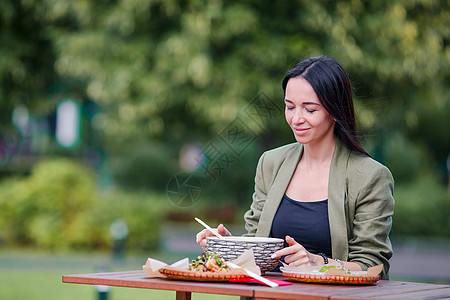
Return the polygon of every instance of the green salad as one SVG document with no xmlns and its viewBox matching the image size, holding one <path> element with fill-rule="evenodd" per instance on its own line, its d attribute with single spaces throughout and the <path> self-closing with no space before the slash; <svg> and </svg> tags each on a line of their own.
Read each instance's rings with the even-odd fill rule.
<svg viewBox="0 0 450 300">
<path fill-rule="evenodd" d="M 204 253 L 195 260 L 192 261 L 188 269 L 192 271 L 211 272 L 227 272 L 230 270 L 225 261 L 219 253 L 207 252 Z"/>
<path fill-rule="evenodd" d="M 343 270 L 345 273 L 350 274 L 351 274 L 350 270 L 346 269 L 347 268 L 343 268 L 336 266 L 333 265 L 329 266 L 323 266 L 319 271 L 319 272 L 323 272 L 324 273 L 330 269 L 335 268 L 333 269 Z"/>
</svg>

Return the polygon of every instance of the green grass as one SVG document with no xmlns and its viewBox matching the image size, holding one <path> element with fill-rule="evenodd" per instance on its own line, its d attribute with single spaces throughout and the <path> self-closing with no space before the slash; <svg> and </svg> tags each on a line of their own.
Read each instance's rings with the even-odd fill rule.
<svg viewBox="0 0 450 300">
<path fill-rule="evenodd" d="M 75 300 L 82 299 L 98 299 L 98 293 L 96 287 L 87 285 L 62 283 L 61 278 L 63 273 L 56 271 L 24 271 L 10 271 L 0 273 L 0 299 L 9 299 L 11 300 L 18 299 L 48 300 L 53 299 Z M 167 291 L 148 290 L 133 288 L 129 288 L 111 287 L 108 293 L 108 298 L 116 300 L 123 299 L 175 299 L 175 292 Z"/>
<path fill-rule="evenodd" d="M 139 270 L 145 262 L 147 255 L 139 255 L 127 256 L 126 260 L 119 262 L 112 261 L 109 255 L 104 253 L 78 253 L 56 254 L 35 252 L 23 250 L 8 250 L 2 249 L 0 253 L 0 300 L 21 300 L 25 299 L 46 300 L 98 299 L 98 293 L 96 286 L 77 284 L 62 283 L 62 276 L 66 274 L 73 274 L 97 272 L 104 268 L 108 271 Z M 111 287 L 108 293 L 108 300 L 131 299 L 135 300 L 162 299 L 175 299 L 175 292 L 133 288 Z M 236 300 L 240 297 L 202 294 L 194 293 L 191 298 L 197 300 L 218 299 Z M 151 253 L 150 256 L 169 262 L 185 257 L 175 254 Z"/>
</svg>

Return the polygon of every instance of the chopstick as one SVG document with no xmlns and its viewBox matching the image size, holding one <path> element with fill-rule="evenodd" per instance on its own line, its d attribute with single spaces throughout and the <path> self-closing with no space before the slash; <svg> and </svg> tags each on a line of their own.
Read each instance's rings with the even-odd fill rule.
<svg viewBox="0 0 450 300">
<path fill-rule="evenodd" d="M 199 218 L 195 217 L 195 220 L 198 222 L 211 232 L 215 235 L 220 239 L 224 239 L 222 240 L 226 239 L 215 230 L 211 228 L 211 227 L 201 220 Z"/>
<path fill-rule="evenodd" d="M 280 285 L 278 284 L 252 272 L 239 266 L 235 264 L 230 262 L 226 262 L 229 267 L 234 268 L 240 268 L 244 270 L 247 274 L 248 275 L 253 278 L 260 282 L 265 284 L 271 287 L 277 287 Z"/>
</svg>

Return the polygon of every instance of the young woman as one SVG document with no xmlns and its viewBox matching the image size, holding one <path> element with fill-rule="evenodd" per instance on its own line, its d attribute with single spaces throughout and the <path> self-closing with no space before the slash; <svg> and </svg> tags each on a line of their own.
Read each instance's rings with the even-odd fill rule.
<svg viewBox="0 0 450 300">
<path fill-rule="evenodd" d="M 284 257 L 284 262 L 294 266 L 331 264 L 343 266 L 350 270 L 365 270 L 373 265 L 383 264 L 382 278 L 387 279 L 392 248 L 389 238 L 394 207 L 393 190 L 394 181 L 389 170 L 371 158 L 361 145 L 357 134 L 351 86 L 347 74 L 337 61 L 324 55 L 303 60 L 287 73 L 282 83 L 284 94 L 286 120 L 293 132 L 296 142 L 265 152 L 259 160 L 256 172 L 253 200 L 250 209 L 244 216 L 247 236 L 279 237 L 285 239 L 285 248 L 274 253 L 273 257 Z M 197 236 L 197 242 L 204 246 L 209 232 L 203 229 Z M 224 235 L 232 235 L 221 223 L 217 230 Z"/>
</svg>

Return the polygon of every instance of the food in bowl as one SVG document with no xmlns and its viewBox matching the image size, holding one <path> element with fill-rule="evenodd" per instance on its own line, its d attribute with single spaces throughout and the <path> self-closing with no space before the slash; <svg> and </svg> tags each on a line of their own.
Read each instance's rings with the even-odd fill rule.
<svg viewBox="0 0 450 300">
<path fill-rule="evenodd" d="M 283 248 L 284 242 L 282 239 L 276 238 L 256 237 L 226 236 L 223 240 L 216 237 L 208 237 L 206 250 L 209 252 L 219 253 L 226 261 L 230 261 L 239 257 L 246 249 L 252 249 L 254 256 L 256 265 L 259 267 L 262 273 L 272 270 L 279 265 L 280 258 L 271 258 L 271 256 L 274 252 Z"/>
<path fill-rule="evenodd" d="M 189 268 L 190 271 L 209 272 L 229 272 L 230 270 L 225 261 L 219 253 L 209 252 L 204 253 L 195 260 L 190 263 Z"/>
</svg>

